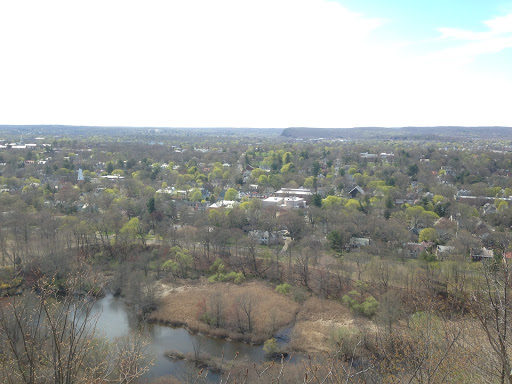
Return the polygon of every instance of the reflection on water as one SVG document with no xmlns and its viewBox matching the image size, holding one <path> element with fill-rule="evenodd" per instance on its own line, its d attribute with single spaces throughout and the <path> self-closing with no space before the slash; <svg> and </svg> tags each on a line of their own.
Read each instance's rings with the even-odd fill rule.
<svg viewBox="0 0 512 384">
<path fill-rule="evenodd" d="M 239 358 L 255 362 L 263 361 L 265 356 L 262 346 L 256 346 L 207 337 L 197 334 L 191 334 L 183 328 L 176 328 L 155 324 L 145 324 L 145 332 L 149 342 L 147 353 L 154 357 L 154 364 L 146 376 L 151 378 L 170 375 L 177 376 L 185 370 L 186 362 L 169 359 L 164 356 L 164 352 L 172 350 L 184 353 L 194 353 L 194 345 L 199 347 L 208 355 L 222 357 L 223 353 L 226 361 L 230 361 L 239 351 Z M 140 330 L 140 323 L 123 301 L 110 295 L 108 295 L 97 301 L 93 310 L 98 316 L 97 331 L 110 341 L 133 330 Z M 216 375 L 212 375 L 213 380 Z"/>
</svg>

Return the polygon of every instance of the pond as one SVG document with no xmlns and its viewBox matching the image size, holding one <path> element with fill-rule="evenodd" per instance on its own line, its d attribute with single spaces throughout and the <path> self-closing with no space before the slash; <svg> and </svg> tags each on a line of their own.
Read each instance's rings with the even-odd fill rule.
<svg viewBox="0 0 512 384">
<path fill-rule="evenodd" d="M 187 363 L 183 361 L 170 359 L 164 356 L 165 352 L 171 350 L 183 353 L 194 353 L 194 346 L 199 346 L 204 353 L 208 355 L 222 357 L 224 352 L 224 360 L 230 362 L 239 351 L 239 359 L 254 362 L 260 362 L 265 360 L 265 354 L 262 345 L 252 345 L 208 337 L 203 335 L 189 333 L 185 328 L 175 328 L 163 325 L 145 323 L 144 328 L 149 344 L 146 352 L 154 358 L 153 364 L 144 378 L 149 379 L 165 376 L 173 376 L 178 377 L 186 371 Z M 109 294 L 97 301 L 93 309 L 94 313 L 98 314 L 97 330 L 109 340 L 125 335 L 132 331 L 139 331 L 142 325 L 126 304 L 120 299 Z M 289 328 L 282 331 L 282 338 L 286 339 L 290 331 Z M 210 374 L 213 381 L 219 376 Z M 281 344 L 285 342 L 279 338 Z"/>
</svg>

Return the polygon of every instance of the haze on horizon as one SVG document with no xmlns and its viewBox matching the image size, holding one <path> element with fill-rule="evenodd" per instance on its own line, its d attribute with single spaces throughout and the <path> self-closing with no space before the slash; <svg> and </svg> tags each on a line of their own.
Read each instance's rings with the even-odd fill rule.
<svg viewBox="0 0 512 384">
<path fill-rule="evenodd" d="M 24 0 L 13 2 L 0 0 L 0 124 L 62 124 L 108 126 L 196 127 L 286 127 L 429 126 L 444 125 L 477 126 L 512 126 L 511 104 L 512 74 L 512 1 L 486 0 L 421 1 L 393 0 L 388 1 L 326 0 L 197 0 L 187 1 L 143 0 L 82 1 L 60 0 Z"/>
</svg>

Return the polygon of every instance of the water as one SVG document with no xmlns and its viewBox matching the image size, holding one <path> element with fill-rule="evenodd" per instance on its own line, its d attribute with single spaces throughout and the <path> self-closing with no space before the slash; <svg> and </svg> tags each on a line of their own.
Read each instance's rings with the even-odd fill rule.
<svg viewBox="0 0 512 384">
<path fill-rule="evenodd" d="M 262 346 L 233 342 L 222 339 L 217 339 L 198 334 L 192 334 L 182 328 L 177 328 L 156 324 L 144 324 L 145 332 L 149 343 L 146 353 L 155 358 L 149 371 L 144 377 L 148 379 L 171 375 L 178 377 L 187 370 L 187 363 L 183 361 L 170 359 L 164 356 L 165 352 L 170 350 L 185 353 L 194 353 L 194 346 L 199 347 L 207 355 L 222 357 L 224 352 L 224 360 L 229 363 L 239 351 L 239 360 L 245 360 L 253 362 L 261 362 L 265 360 L 265 354 Z M 108 295 L 96 302 L 93 311 L 98 314 L 97 329 L 106 339 L 111 340 L 127 334 L 131 331 L 139 331 L 141 327 L 140 323 L 123 301 L 110 295 Z M 289 335 L 290 327 L 279 333 L 278 342 L 282 345 Z M 209 374 L 214 382 L 218 375 Z"/>
</svg>

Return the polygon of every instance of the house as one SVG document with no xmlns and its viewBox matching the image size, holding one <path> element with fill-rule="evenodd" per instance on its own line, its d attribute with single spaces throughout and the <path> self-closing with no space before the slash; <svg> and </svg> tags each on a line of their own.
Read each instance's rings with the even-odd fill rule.
<svg viewBox="0 0 512 384">
<path fill-rule="evenodd" d="M 118 180 L 126 178 L 124 176 L 114 175 L 105 175 L 103 176 L 99 176 L 102 178 L 110 180 Z"/>
<path fill-rule="evenodd" d="M 364 196 L 365 194 L 364 190 L 359 186 L 357 184 L 354 188 L 349 191 L 349 195 L 353 198 L 354 198 L 359 195 L 360 195 Z"/>
<path fill-rule="evenodd" d="M 392 152 L 388 153 L 383 152 L 379 154 L 379 158 L 382 159 L 387 159 L 394 158 L 395 155 Z"/>
<path fill-rule="evenodd" d="M 442 242 L 443 241 L 447 241 L 454 237 L 457 231 L 457 223 L 452 217 L 448 218 L 444 217 L 440 217 L 434 224 L 434 226 Z"/>
<path fill-rule="evenodd" d="M 485 215 L 489 214 L 493 214 L 497 212 L 497 208 L 496 208 L 495 204 L 492 204 L 488 202 L 484 204 L 482 210 L 483 210 L 483 214 Z"/>
<path fill-rule="evenodd" d="M 274 244 L 278 244 L 281 236 L 278 232 L 267 231 L 257 230 L 252 230 L 248 232 L 248 236 L 260 244 L 270 245 Z"/>
<path fill-rule="evenodd" d="M 162 188 L 157 190 L 156 193 L 173 194 L 175 190 L 174 187 L 168 187 L 166 188 Z"/>
<path fill-rule="evenodd" d="M 415 201 L 414 199 L 395 199 L 395 205 L 399 205 L 400 206 L 404 204 L 406 204 L 413 205 Z"/>
<path fill-rule="evenodd" d="M 360 248 L 365 246 L 369 246 L 371 244 L 371 240 L 368 238 L 351 237 L 347 246 L 347 250 L 352 250 L 357 252 L 360 251 Z"/>
<path fill-rule="evenodd" d="M 484 247 L 483 248 L 473 249 L 471 249 L 470 254 L 472 260 L 475 261 L 490 260 L 494 257 L 494 253 L 493 250 L 488 249 Z"/>
<path fill-rule="evenodd" d="M 427 250 L 433 246 L 433 242 L 423 242 L 421 243 L 408 243 L 404 244 L 402 252 L 403 252 L 404 257 L 413 258 L 418 258 L 418 257 L 422 252 Z"/>
<path fill-rule="evenodd" d="M 231 209 L 239 205 L 239 203 L 235 201 L 225 200 L 220 200 L 215 203 L 208 206 L 208 209 L 218 209 L 222 208 Z"/>
<path fill-rule="evenodd" d="M 456 176 L 456 171 L 452 168 L 454 167 L 448 166 L 441 166 L 441 170 L 445 171 L 446 175 L 452 176 Z"/>
<path fill-rule="evenodd" d="M 409 229 L 409 232 L 415 236 L 419 236 L 420 231 L 421 230 L 416 227 L 413 227 Z"/>
<path fill-rule="evenodd" d="M 451 246 L 446 246 L 438 245 L 435 252 L 437 259 L 442 260 L 444 260 L 445 257 L 455 252 L 455 247 Z"/>
<path fill-rule="evenodd" d="M 371 160 L 375 161 L 377 158 L 377 154 L 371 154 L 367 152 L 363 152 L 365 153 L 360 153 L 360 157 L 364 159 Z"/>
</svg>

